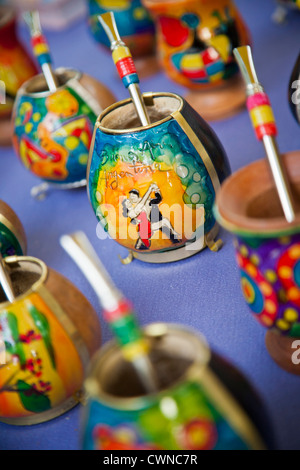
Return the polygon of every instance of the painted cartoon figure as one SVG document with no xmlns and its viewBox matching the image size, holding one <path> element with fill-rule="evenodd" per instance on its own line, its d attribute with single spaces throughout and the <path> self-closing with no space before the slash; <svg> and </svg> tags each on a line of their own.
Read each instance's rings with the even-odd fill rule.
<svg viewBox="0 0 300 470">
<path fill-rule="evenodd" d="M 169 220 L 161 214 L 158 206 L 162 200 L 161 192 L 156 184 L 151 184 L 149 188 L 142 198 L 138 190 L 134 189 L 129 192 L 129 198 L 123 201 L 124 213 L 125 216 L 130 218 L 132 222 L 138 224 L 139 237 L 136 243 L 135 248 L 139 250 L 149 249 L 151 244 L 151 238 L 153 234 L 159 230 L 163 233 L 168 236 L 172 243 L 180 243 L 181 241 L 178 233 L 174 229 Z M 150 198 L 153 192 L 155 193 L 155 198 Z"/>
<path fill-rule="evenodd" d="M 249 43 L 249 37 L 245 26 L 233 2 L 228 0 L 214 0 L 210 1 L 198 0 L 179 0 L 169 5 L 165 1 L 158 2 L 151 0 L 143 0 L 144 4 L 154 15 L 157 21 L 158 33 L 158 46 L 165 71 L 173 80 L 185 86 L 196 89 L 216 85 L 226 81 L 238 73 L 238 69 L 234 59 L 232 51 L 236 47 Z"/>
</svg>

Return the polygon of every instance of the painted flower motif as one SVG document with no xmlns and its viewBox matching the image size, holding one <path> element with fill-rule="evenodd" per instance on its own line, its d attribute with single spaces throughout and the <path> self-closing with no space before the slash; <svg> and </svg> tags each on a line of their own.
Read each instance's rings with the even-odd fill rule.
<svg viewBox="0 0 300 470">
<path fill-rule="evenodd" d="M 41 335 L 37 334 L 32 330 L 31 330 L 24 334 L 20 334 L 19 338 L 22 343 L 29 344 L 33 341 L 38 340 L 39 340 L 43 337 Z"/>
<path fill-rule="evenodd" d="M 33 358 L 27 359 L 25 363 L 21 365 L 21 370 L 26 371 L 26 370 L 30 372 L 31 374 L 37 378 L 41 377 L 43 368 L 42 361 L 39 357 L 35 357 L 37 358 Z"/>
<path fill-rule="evenodd" d="M 52 389 L 51 383 L 49 382 L 45 382 L 41 380 L 38 380 L 40 381 L 36 384 L 32 384 L 33 387 L 35 391 L 43 393 L 47 393 L 51 391 Z"/>
<path fill-rule="evenodd" d="M 218 439 L 217 429 L 214 422 L 206 419 L 194 419 L 187 424 L 184 429 L 184 445 L 186 449 L 191 450 L 209 450 L 213 449 Z"/>
<path fill-rule="evenodd" d="M 61 90 L 51 95 L 47 98 L 46 103 L 48 111 L 57 115 L 63 118 L 67 118 L 76 114 L 78 111 L 79 106 L 77 100 L 71 94 L 68 90 Z"/>
</svg>

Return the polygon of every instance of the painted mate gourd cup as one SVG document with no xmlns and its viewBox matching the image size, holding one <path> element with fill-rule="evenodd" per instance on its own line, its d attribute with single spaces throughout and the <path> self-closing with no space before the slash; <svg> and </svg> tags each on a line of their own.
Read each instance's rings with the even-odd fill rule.
<svg viewBox="0 0 300 470">
<path fill-rule="evenodd" d="M 148 127 L 141 127 L 136 117 L 136 112 L 130 99 L 119 102 L 108 108 L 100 115 L 96 123 L 88 168 L 88 191 L 92 206 L 101 224 L 111 237 L 130 251 L 131 256 L 147 262 L 167 262 L 189 257 L 207 246 L 217 251 L 221 242 L 213 242 L 219 230 L 212 212 L 215 195 L 221 183 L 230 173 L 229 164 L 224 150 L 219 140 L 207 123 L 178 95 L 170 93 L 147 93 L 144 97 L 151 123 Z"/>
<path fill-rule="evenodd" d="M 50 269 L 39 259 L 28 257 L 11 257 L 4 259 L 13 284 L 16 300 L 12 303 L 7 302 L 4 294 L 0 288 L 0 335 L 1 345 L 0 378 L 0 421 L 16 425 L 29 425 L 43 422 L 55 418 L 78 404 L 82 397 L 82 387 L 87 366 L 92 355 L 100 345 L 100 326 L 96 312 L 77 288 L 61 275 Z"/>
<path fill-rule="evenodd" d="M 204 338 L 181 325 L 163 324 L 153 324 L 147 326 L 144 331 L 151 345 L 150 359 L 154 366 L 159 382 L 159 391 L 154 394 L 145 394 L 130 365 L 124 363 L 119 349 L 114 341 L 110 342 L 95 355 L 90 365 L 85 387 L 88 398 L 86 407 L 83 411 L 82 428 L 82 446 L 84 450 L 164 450 L 261 449 L 271 445 L 268 427 L 262 404 L 249 385 L 236 369 L 209 349 Z"/>
<path fill-rule="evenodd" d="M 4 202 L 5 201 L 0 200 L 0 252 L 3 257 L 11 256 L 15 255 L 20 256 L 26 254 L 27 245 L 26 236 L 23 226 L 20 220 L 16 214 L 9 205 Z"/>
<path fill-rule="evenodd" d="M 246 97 L 244 87 L 233 53 L 234 48 L 250 43 L 250 37 L 246 26 L 233 0 L 142 0 L 143 4 L 149 9 L 155 19 L 157 32 L 158 50 L 164 72 L 175 82 L 186 87 L 191 90 L 185 97 L 190 104 L 206 119 L 217 119 L 226 117 L 233 114 L 245 104 Z"/>
<path fill-rule="evenodd" d="M 0 6 L 0 80 L 5 84 L 5 90 L 1 84 L 0 95 L 0 145 L 8 145 L 12 143 L 12 135 L 11 116 L 14 102 L 18 89 L 24 82 L 37 73 L 36 66 L 28 54 L 17 36 L 16 25 L 16 15 L 13 9 L 9 7 Z"/>
<path fill-rule="evenodd" d="M 217 218 L 221 225 L 235 235 L 236 241 L 237 262 L 241 272 L 241 285 L 244 297 L 254 316 L 268 331 L 266 337 L 266 342 L 269 353 L 280 366 L 293 373 L 300 374 L 300 367 L 292 363 L 292 344 L 296 338 L 300 338 L 300 211 L 298 205 L 295 222 L 287 223 L 283 214 L 268 164 L 266 160 L 260 160 L 239 170 L 224 182 L 217 196 L 216 205 L 216 212 Z M 299 202 L 300 190 L 300 151 L 284 154 L 284 159 L 296 198 Z"/>
<path fill-rule="evenodd" d="M 115 101 L 113 96 L 106 87 L 91 77 L 72 69 L 60 68 L 56 72 L 60 85 L 56 92 L 50 92 L 47 86 L 43 75 L 39 75 L 24 84 L 18 92 L 13 114 L 14 130 L 13 142 L 15 150 L 24 166 L 32 173 L 43 180 L 58 187 L 75 187 L 81 184 L 85 185 L 87 163 L 94 125 L 97 117 L 104 108 Z"/>
<path fill-rule="evenodd" d="M 155 30 L 154 23 L 149 13 L 139 0 L 88 0 L 89 16 L 89 23 L 93 36 L 99 44 L 106 46 L 110 51 L 110 44 L 106 34 L 99 22 L 98 16 L 110 11 L 114 13 L 119 32 L 122 39 L 129 48 L 135 59 L 142 56 L 146 56 L 152 54 L 155 48 Z"/>
<path fill-rule="evenodd" d="M 299 54 L 291 75 L 289 86 L 289 102 L 291 110 L 297 122 L 300 124 L 300 54 Z"/>
</svg>

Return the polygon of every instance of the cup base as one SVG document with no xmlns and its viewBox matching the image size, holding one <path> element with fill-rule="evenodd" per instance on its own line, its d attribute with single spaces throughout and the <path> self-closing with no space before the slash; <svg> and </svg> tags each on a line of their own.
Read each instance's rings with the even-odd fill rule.
<svg viewBox="0 0 300 470">
<path fill-rule="evenodd" d="M 191 243 L 178 248 L 162 252 L 146 253 L 142 253 L 130 251 L 129 256 L 123 260 L 121 259 L 122 264 L 129 264 L 133 259 L 137 259 L 141 261 L 149 263 L 160 264 L 174 262 L 189 258 L 195 255 L 207 247 L 212 251 L 216 252 L 220 250 L 223 244 L 222 239 L 214 240 L 217 236 L 219 228 L 216 224 L 210 232 Z"/>
<path fill-rule="evenodd" d="M 62 184 L 64 183 L 56 183 L 44 182 L 37 186 L 34 186 L 31 190 L 31 195 L 33 198 L 41 201 L 44 200 L 49 191 L 54 190 L 71 190 L 86 187 L 87 183 L 86 179 L 84 179 L 77 182 Z"/>
<path fill-rule="evenodd" d="M 214 121 L 228 118 L 240 112 L 245 105 L 246 101 L 245 85 L 240 75 L 230 80 L 224 86 L 210 90 L 199 91 L 192 90 L 184 97 L 187 101 L 201 116 L 204 119 L 208 121 Z"/>
<path fill-rule="evenodd" d="M 265 340 L 266 346 L 269 353 L 273 360 L 283 369 L 288 372 L 296 375 L 300 375 L 300 364 L 293 363 L 293 355 L 296 351 L 296 349 L 292 347 L 293 343 L 298 339 L 296 338 L 283 336 L 275 333 L 271 331 L 266 332 Z"/>
</svg>

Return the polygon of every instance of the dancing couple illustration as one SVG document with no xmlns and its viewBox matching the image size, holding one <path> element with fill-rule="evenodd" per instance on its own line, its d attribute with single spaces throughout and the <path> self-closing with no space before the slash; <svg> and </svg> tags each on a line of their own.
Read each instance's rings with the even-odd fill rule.
<svg viewBox="0 0 300 470">
<path fill-rule="evenodd" d="M 151 238 L 155 232 L 159 230 L 169 238 L 173 244 L 182 242 L 179 235 L 174 229 L 171 223 L 167 218 L 163 216 L 158 207 L 162 200 L 162 196 L 159 187 L 154 183 L 149 186 L 149 187 L 145 194 L 142 197 L 137 189 L 129 190 L 129 197 L 123 201 L 123 215 L 130 218 L 132 223 L 138 225 L 138 239 L 136 243 L 135 248 L 139 250 L 146 250 L 150 249 L 151 243 Z M 152 196 L 154 192 L 154 197 Z"/>
</svg>

